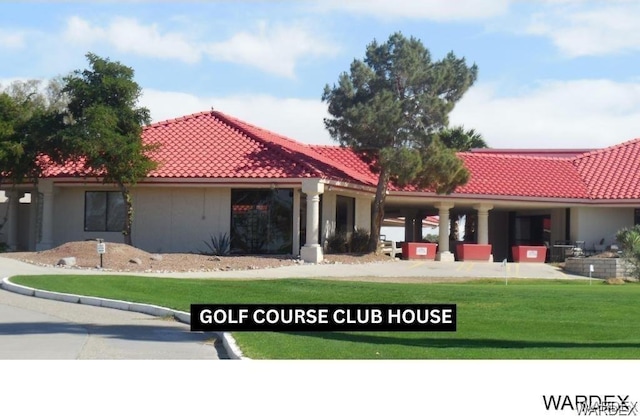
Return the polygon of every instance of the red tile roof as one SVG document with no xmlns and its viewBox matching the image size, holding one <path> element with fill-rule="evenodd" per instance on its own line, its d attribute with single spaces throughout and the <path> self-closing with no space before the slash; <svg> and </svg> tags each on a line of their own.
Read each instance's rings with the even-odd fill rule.
<svg viewBox="0 0 640 416">
<path fill-rule="evenodd" d="M 302 178 L 311 177 L 326 178 L 352 182 L 363 182 L 369 179 L 349 169 L 334 165 L 331 161 L 316 153 L 308 146 L 269 131 L 257 127 L 216 111 L 209 111 L 150 125 L 143 130 L 143 140 L 148 143 L 161 145 L 152 157 L 159 162 L 159 167 L 149 175 L 155 178 Z"/>
<path fill-rule="evenodd" d="M 589 190 L 589 196 L 593 199 L 640 199 L 640 139 L 635 139 L 618 145 L 587 153 L 575 158 L 574 163 L 579 173 Z"/>
<path fill-rule="evenodd" d="M 207 111 L 150 125 L 143 130 L 143 140 L 147 143 L 161 145 L 151 156 L 159 162 L 159 167 L 148 176 L 154 178 L 271 178 L 321 178 L 374 187 L 378 178 L 360 157 L 350 149 L 336 146 L 306 145 L 216 111 Z M 471 173 L 470 181 L 453 194 L 460 196 L 481 196 L 604 200 L 625 199 L 640 199 L 640 138 L 612 147 L 582 153 L 578 150 L 487 150 L 458 153 Z M 45 177 L 89 176 L 79 163 L 70 163 L 63 166 L 49 166 L 44 173 Z M 391 191 L 413 191 L 411 187 L 401 188 L 390 186 Z"/>
<path fill-rule="evenodd" d="M 492 154 L 468 153 L 460 153 L 459 156 L 464 162 L 471 175 L 469 182 L 455 191 L 456 194 L 468 194 L 531 197 L 556 198 L 588 198 L 588 192 L 586 187 L 570 159 L 562 158 Z"/>
</svg>

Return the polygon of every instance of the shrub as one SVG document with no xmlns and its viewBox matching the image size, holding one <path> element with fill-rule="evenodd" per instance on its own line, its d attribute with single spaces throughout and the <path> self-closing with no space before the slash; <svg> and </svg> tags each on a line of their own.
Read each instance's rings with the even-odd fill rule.
<svg viewBox="0 0 640 416">
<path fill-rule="evenodd" d="M 628 274 L 638 280 L 640 280 L 640 225 L 636 225 L 631 228 L 624 228 L 618 231 L 616 238 L 620 244 L 622 251 L 622 256 L 626 262 Z"/>
<path fill-rule="evenodd" d="M 369 251 L 369 247 L 368 246 L 370 237 L 370 233 L 368 230 L 360 229 L 356 228 L 351 236 L 350 244 L 351 252 L 356 253 L 365 253 Z"/>
<path fill-rule="evenodd" d="M 331 235 L 327 238 L 327 251 L 330 253 L 346 253 L 348 250 L 348 241 L 346 233 L 342 232 L 338 232 Z"/>
<path fill-rule="evenodd" d="M 230 239 L 227 233 L 221 233 L 217 236 L 210 236 L 210 242 L 204 241 L 209 250 L 208 254 L 220 256 L 225 256 L 229 255 L 231 250 L 230 243 Z"/>
</svg>

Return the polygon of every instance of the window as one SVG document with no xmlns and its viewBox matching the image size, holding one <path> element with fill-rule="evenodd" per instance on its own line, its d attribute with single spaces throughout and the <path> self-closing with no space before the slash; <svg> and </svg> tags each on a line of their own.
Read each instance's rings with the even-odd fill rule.
<svg viewBox="0 0 640 416">
<path fill-rule="evenodd" d="M 84 231 L 110 231 L 118 232 L 124 230 L 125 220 L 125 205 L 122 193 L 115 191 L 111 192 L 99 191 L 89 191 L 85 193 L 85 212 Z"/>
<path fill-rule="evenodd" d="M 233 189 L 231 195 L 231 248 L 233 252 L 245 254 L 257 254 L 261 253 L 274 254 L 290 254 L 292 250 L 293 210 L 293 191 L 289 189 L 275 189 L 271 190 L 251 189 Z"/>
</svg>

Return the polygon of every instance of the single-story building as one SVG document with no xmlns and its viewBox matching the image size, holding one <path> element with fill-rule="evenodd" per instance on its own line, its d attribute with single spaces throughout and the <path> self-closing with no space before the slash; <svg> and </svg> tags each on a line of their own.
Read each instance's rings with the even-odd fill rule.
<svg viewBox="0 0 640 416">
<path fill-rule="evenodd" d="M 231 237 L 233 253 L 299 254 L 305 261 L 322 261 L 324 242 L 334 233 L 371 228 L 371 209 L 377 179 L 364 161 L 348 148 L 303 144 L 214 110 L 156 123 L 144 128 L 143 141 L 159 145 L 153 156 L 160 166 L 133 188 L 135 218 L 132 233 L 134 245 L 150 252 L 197 252 L 207 249 L 204 242 L 225 233 Z M 511 259 L 511 246 L 551 246 L 560 241 L 581 241 L 586 249 L 614 244 L 617 230 L 640 222 L 640 139 L 598 150 L 505 150 L 483 149 L 459 154 L 472 175 L 469 182 L 450 195 L 437 195 L 431 191 L 390 186 L 385 211 L 389 218 L 404 217 L 406 241 L 420 241 L 423 219 L 436 215 L 439 222 L 439 260 L 453 260 L 457 241 L 450 241 L 450 221 L 464 215 L 475 224 L 473 235 L 464 236 L 469 243 L 490 245 L 493 260 Z M 21 184 L 15 190 L 4 184 L 5 201 L 0 204 L 0 212 L 8 215 L 0 240 L 14 250 L 43 250 L 71 241 L 101 238 L 109 242 L 123 242 L 124 203 L 118 190 L 70 165 L 49 167 L 36 184 Z"/>
</svg>

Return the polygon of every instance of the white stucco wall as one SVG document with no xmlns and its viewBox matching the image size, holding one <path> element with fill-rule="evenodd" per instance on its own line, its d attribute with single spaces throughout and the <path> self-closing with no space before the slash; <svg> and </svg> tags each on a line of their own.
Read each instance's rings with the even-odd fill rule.
<svg viewBox="0 0 640 416">
<path fill-rule="evenodd" d="M 134 221 L 132 233 L 134 246 L 150 252 L 198 252 L 206 249 L 205 240 L 209 241 L 211 235 L 217 236 L 221 232 L 229 233 L 230 213 L 230 190 L 222 188 L 135 188 L 132 193 L 134 202 Z M 81 188 L 61 188 L 56 191 L 56 203 L 54 211 L 54 240 L 56 245 L 69 241 L 103 238 L 107 241 L 121 243 L 125 240 L 120 232 L 84 232 L 84 195 L 85 191 L 106 189 L 83 187 Z"/>
<path fill-rule="evenodd" d="M 634 208 L 610 208 L 588 207 L 579 207 L 577 208 L 571 208 L 570 219 L 570 227 L 571 239 L 575 241 L 585 241 L 586 247 L 590 248 L 604 238 L 604 246 L 616 244 L 615 236 L 618 230 L 624 227 L 628 227 L 633 226 L 634 218 Z"/>
<path fill-rule="evenodd" d="M 355 227 L 358 229 L 367 230 L 371 230 L 371 198 L 359 196 L 355 198 Z"/>
</svg>

